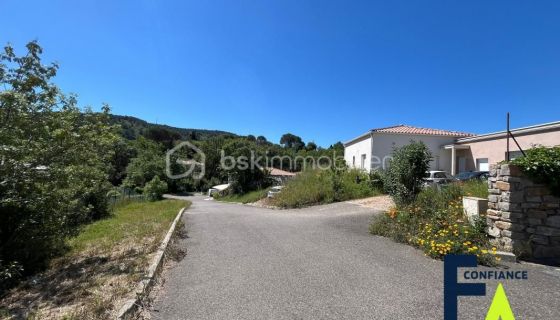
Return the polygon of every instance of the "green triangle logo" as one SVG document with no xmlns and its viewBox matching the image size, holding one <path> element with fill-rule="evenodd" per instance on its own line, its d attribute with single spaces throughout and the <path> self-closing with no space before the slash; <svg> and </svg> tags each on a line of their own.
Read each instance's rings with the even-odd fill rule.
<svg viewBox="0 0 560 320">
<path fill-rule="evenodd" d="M 513 313 L 506 294 L 504 289 L 501 283 L 499 283 L 497 289 L 485 319 L 488 320 L 515 320 L 515 317 Z"/>
</svg>

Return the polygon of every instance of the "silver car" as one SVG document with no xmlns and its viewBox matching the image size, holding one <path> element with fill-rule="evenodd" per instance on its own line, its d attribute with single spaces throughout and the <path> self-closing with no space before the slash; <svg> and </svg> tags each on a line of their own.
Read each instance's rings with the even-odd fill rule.
<svg viewBox="0 0 560 320">
<path fill-rule="evenodd" d="M 267 196 L 268 198 L 272 198 L 279 193 L 280 193 L 283 188 L 283 186 L 274 186 L 268 191 Z"/>
<path fill-rule="evenodd" d="M 454 181 L 455 181 L 455 179 L 444 171 L 428 171 L 424 180 L 424 185 L 427 186 L 442 185 L 450 183 Z"/>
</svg>

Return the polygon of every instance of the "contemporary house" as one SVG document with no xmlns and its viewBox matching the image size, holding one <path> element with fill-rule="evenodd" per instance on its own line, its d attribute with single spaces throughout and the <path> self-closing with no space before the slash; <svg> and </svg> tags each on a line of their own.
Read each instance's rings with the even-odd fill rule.
<svg viewBox="0 0 560 320">
<path fill-rule="evenodd" d="M 434 158 L 431 164 L 431 170 L 441 170 L 453 174 L 468 171 L 485 171 L 489 169 L 489 164 L 496 163 L 507 159 L 507 136 L 506 131 L 477 135 L 453 131 L 413 127 L 405 124 L 386 128 L 374 129 L 345 143 L 345 161 L 350 167 L 361 168 L 368 171 L 387 167 L 394 147 L 399 147 L 407 144 L 412 140 L 424 142 L 431 151 Z M 541 145 L 550 147 L 560 145 L 560 121 L 509 130 L 524 151 L 535 145 Z M 513 139 L 510 139 L 510 159 L 522 155 Z"/>
<path fill-rule="evenodd" d="M 435 129 L 422 128 L 405 125 L 397 125 L 390 127 L 373 129 L 343 144 L 345 147 L 344 157 L 346 162 L 350 167 L 363 169 L 367 171 L 386 168 L 389 164 L 392 152 L 395 147 L 400 147 L 409 144 L 411 140 L 424 142 L 428 147 L 432 153 L 433 157 L 431 164 L 431 170 L 451 171 L 451 153 L 441 147 L 452 144 L 456 142 L 458 138 L 464 138 L 473 136 L 472 134 L 460 132 Z"/>
<path fill-rule="evenodd" d="M 506 131 L 502 131 L 469 137 L 459 138 L 453 143 L 443 147 L 450 152 L 452 161 L 450 174 L 453 174 L 468 171 L 487 171 L 489 168 L 489 164 L 497 163 L 507 159 L 507 135 Z M 560 145 L 560 121 L 514 129 L 510 130 L 512 134 L 522 150 L 526 150 L 536 145 L 551 147 Z M 510 138 L 510 160 L 523 155 L 512 138 Z"/>
</svg>

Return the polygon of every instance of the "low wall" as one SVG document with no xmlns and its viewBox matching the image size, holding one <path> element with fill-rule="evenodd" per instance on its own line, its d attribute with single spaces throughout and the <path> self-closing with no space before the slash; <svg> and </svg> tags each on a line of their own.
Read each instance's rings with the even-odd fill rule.
<svg viewBox="0 0 560 320">
<path fill-rule="evenodd" d="M 490 241 L 502 250 L 514 253 L 524 258 L 550 261 L 554 263 L 560 263 L 560 198 L 551 195 L 547 187 L 543 185 L 536 184 L 522 174 L 517 166 L 506 164 L 501 165 L 491 165 L 489 182 L 489 197 L 487 214 L 488 234 L 494 238 Z"/>
</svg>

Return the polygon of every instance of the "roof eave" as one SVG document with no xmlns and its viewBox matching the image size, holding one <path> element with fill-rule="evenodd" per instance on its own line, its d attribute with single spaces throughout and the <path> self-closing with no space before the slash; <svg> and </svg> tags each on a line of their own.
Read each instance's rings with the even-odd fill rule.
<svg viewBox="0 0 560 320">
<path fill-rule="evenodd" d="M 514 134 L 525 134 L 534 133 L 545 132 L 557 129 L 560 129 L 560 121 L 555 121 L 557 122 L 552 122 L 536 125 L 519 128 L 509 130 Z M 478 135 L 471 137 L 466 137 L 457 139 L 456 143 L 466 143 L 482 141 L 487 140 L 497 139 L 506 137 L 506 130 L 502 131 L 484 134 Z"/>
<path fill-rule="evenodd" d="M 357 137 L 347 141 L 343 143 L 344 147 L 346 147 L 355 143 L 365 138 L 367 138 L 375 134 L 384 135 L 403 135 L 416 136 L 437 137 L 441 137 L 456 138 L 454 139 L 469 137 L 471 136 L 461 134 L 455 135 L 432 134 L 419 134 L 409 133 L 387 132 L 380 132 L 373 130 L 371 130 Z"/>
<path fill-rule="evenodd" d="M 369 131 L 359 136 L 347 141 L 343 143 L 343 146 L 346 147 L 352 144 L 353 144 L 358 141 L 371 136 L 373 132 L 371 131 L 373 130 L 369 130 Z"/>
</svg>

